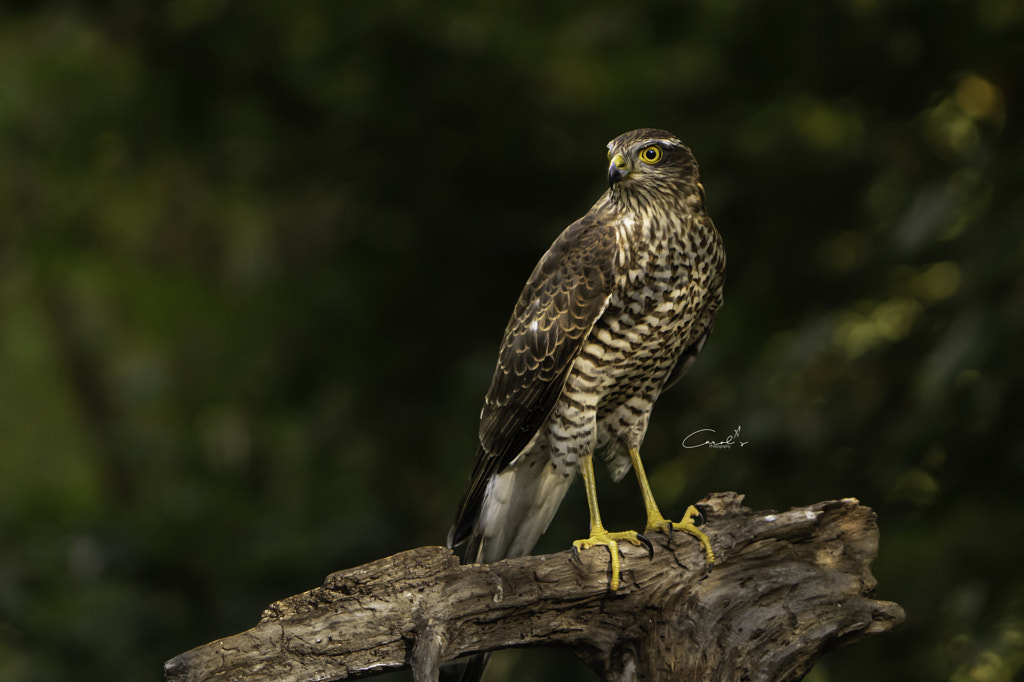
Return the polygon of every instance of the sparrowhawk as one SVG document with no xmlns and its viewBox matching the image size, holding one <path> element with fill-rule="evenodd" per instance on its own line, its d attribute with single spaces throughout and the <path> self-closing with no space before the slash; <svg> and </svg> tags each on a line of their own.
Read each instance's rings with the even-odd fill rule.
<svg viewBox="0 0 1024 682">
<path fill-rule="evenodd" d="M 651 412 L 660 394 L 685 374 L 706 342 L 721 303 L 726 261 L 722 241 L 708 214 L 695 156 L 677 137 L 661 129 L 640 129 L 618 136 L 608 144 L 608 189 L 585 215 L 563 231 L 536 266 L 516 304 L 500 346 L 497 365 L 481 413 L 477 461 L 448 539 L 450 547 L 468 539 L 465 555 L 468 562 L 489 562 L 528 554 L 548 526 L 577 471 L 582 472 L 590 510 L 590 536 L 573 544 L 578 550 L 605 544 L 611 553 L 610 590 L 618 589 L 620 577 L 617 542 L 639 544 L 644 537 L 633 531 L 609 532 L 603 527 L 598 510 L 592 456 L 605 459 L 613 479 L 620 480 L 632 466 L 636 471 L 647 513 L 646 532 L 680 530 L 699 539 L 711 567 L 714 557 L 706 536 L 694 526 L 696 511 L 691 505 L 680 524 L 665 520 L 654 501 L 639 455 Z"/>
</svg>

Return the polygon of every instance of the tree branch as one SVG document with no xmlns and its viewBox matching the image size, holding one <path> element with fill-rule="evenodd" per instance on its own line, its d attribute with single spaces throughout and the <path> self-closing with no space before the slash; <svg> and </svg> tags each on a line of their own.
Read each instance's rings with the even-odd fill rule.
<svg viewBox="0 0 1024 682">
<path fill-rule="evenodd" d="M 323 586 L 272 604 L 253 629 L 183 653 L 164 664 L 167 682 L 290 681 L 337 680 L 411 666 L 417 680 L 436 680 L 438 663 L 466 654 L 519 646 L 559 646 L 571 649 L 607 680 L 798 680 L 829 649 L 889 630 L 904 619 L 898 604 L 871 599 L 876 585 L 869 566 L 877 554 L 878 532 L 873 511 L 852 499 L 824 502 L 782 513 L 749 511 L 735 492 L 707 497 L 701 506 L 708 518 L 705 527 L 719 559 L 712 574 L 706 578 L 702 551 L 690 536 L 651 534 L 655 554 L 628 545 L 623 548 L 622 587 L 615 593 L 608 591 L 608 555 L 605 548 L 583 551 L 576 562 L 570 552 L 508 560 L 488 565 L 460 565 L 451 551 L 438 547 L 418 548 L 328 576 Z"/>
</svg>

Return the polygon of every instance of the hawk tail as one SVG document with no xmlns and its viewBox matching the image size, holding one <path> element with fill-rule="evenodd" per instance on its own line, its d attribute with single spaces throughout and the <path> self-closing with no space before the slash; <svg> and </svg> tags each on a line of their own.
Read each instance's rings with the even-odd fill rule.
<svg viewBox="0 0 1024 682">
<path fill-rule="evenodd" d="M 529 554 L 548 526 L 574 478 L 575 470 L 552 465 L 546 450 L 525 452 L 504 470 L 491 476 L 481 496 L 478 512 L 468 521 L 461 516 L 448 534 L 449 547 L 466 539 L 463 563 L 490 563 Z M 445 682 L 479 682 L 484 672 L 490 654 L 483 653 L 469 656 L 449 663 L 442 667 L 441 679 Z"/>
</svg>

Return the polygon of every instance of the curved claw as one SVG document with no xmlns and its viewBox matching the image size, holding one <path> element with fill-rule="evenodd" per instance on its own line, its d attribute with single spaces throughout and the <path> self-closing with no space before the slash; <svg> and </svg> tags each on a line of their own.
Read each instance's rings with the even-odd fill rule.
<svg viewBox="0 0 1024 682">
<path fill-rule="evenodd" d="M 643 534 L 637 533 L 636 537 L 640 542 L 647 550 L 649 555 L 649 560 L 653 560 L 654 549 L 653 545 L 647 537 Z"/>
<path fill-rule="evenodd" d="M 680 531 L 693 537 L 698 540 L 705 554 L 707 570 L 702 580 L 709 576 L 715 561 L 714 553 L 709 539 L 705 533 L 699 529 L 695 521 L 697 519 L 704 520 L 704 514 L 692 504 L 687 510 L 680 522 L 674 523 L 659 515 L 650 515 L 648 519 L 647 531 L 659 530 L 666 533 L 672 543 L 674 531 Z"/>
<path fill-rule="evenodd" d="M 574 541 L 573 545 L 574 553 L 578 559 L 578 551 L 587 549 L 597 546 L 606 546 L 611 555 L 611 575 L 608 588 L 613 592 L 618 590 L 620 583 L 621 564 L 620 553 L 620 543 L 625 541 L 638 547 L 646 541 L 646 537 L 642 541 L 638 538 L 639 534 L 634 531 L 610 532 L 601 527 L 592 528 L 590 537 Z"/>
<path fill-rule="evenodd" d="M 580 558 L 579 551 L 578 547 L 574 544 L 571 549 L 571 559 L 578 567 L 582 567 L 583 565 L 582 559 Z"/>
</svg>

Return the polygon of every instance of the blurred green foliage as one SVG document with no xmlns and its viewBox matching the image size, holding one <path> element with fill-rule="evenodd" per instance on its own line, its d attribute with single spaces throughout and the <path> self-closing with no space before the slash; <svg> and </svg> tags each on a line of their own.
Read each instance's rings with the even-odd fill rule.
<svg viewBox="0 0 1024 682">
<path fill-rule="evenodd" d="M 605 141 L 630 128 L 654 126 L 672 129 L 693 147 L 730 260 L 726 299 L 713 337 L 689 378 L 659 402 L 644 450 L 662 508 L 678 510 L 711 490 L 738 489 L 754 508 L 786 507 L 854 495 L 880 513 L 879 596 L 902 603 L 909 618 L 897 631 L 830 654 L 809 675 L 813 681 L 894 680 L 1006 681 L 1024 678 L 1024 353 L 1024 144 L 1020 124 L 1024 7 L 1016 0 L 913 0 L 564 2 L 292 2 L 197 0 L 107 2 L 7 2 L 0 11 L 0 681 L 154 679 L 165 658 L 254 624 L 266 603 L 316 585 L 328 573 L 418 545 L 442 543 L 474 456 L 476 420 L 506 317 L 533 264 L 553 238 L 603 191 Z M 591 679 L 568 654 L 525 651 L 496 656 L 492 679 Z M 558 551 L 586 530 L 585 504 L 573 491 L 540 549 Z M 630 527 L 641 519 L 635 486 L 604 481 L 598 487 L 609 520 Z M 699 427 L 730 433 L 738 424 L 749 446 L 734 450 L 682 449 L 681 440 Z"/>
</svg>

